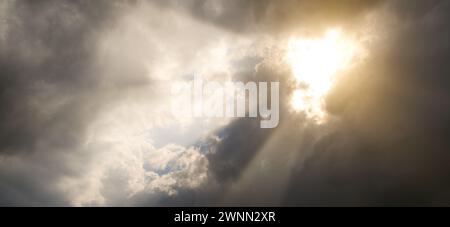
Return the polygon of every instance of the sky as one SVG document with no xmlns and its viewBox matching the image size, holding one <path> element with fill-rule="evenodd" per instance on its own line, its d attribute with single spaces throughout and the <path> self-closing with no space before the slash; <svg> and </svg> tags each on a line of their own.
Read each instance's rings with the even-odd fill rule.
<svg viewBox="0 0 450 227">
<path fill-rule="evenodd" d="M 0 8 L 0 206 L 396 206 L 450 206 L 450 78 L 450 45 L 450 2 L 443 0 L 323 0 L 95 0 L 2 0 Z M 260 128 L 260 118 L 192 118 L 172 114 L 172 105 L 181 106 L 184 98 L 172 95 L 171 88 L 175 83 L 189 81 L 197 74 L 207 81 L 280 82 L 280 120 L 276 128 Z"/>
</svg>

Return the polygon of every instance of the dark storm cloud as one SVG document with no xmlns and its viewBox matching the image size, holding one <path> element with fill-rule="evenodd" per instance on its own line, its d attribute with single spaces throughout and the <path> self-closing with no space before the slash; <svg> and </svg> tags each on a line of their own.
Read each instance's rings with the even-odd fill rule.
<svg viewBox="0 0 450 227">
<path fill-rule="evenodd" d="M 108 20 L 119 6 L 118 2 L 112 4 L 108 1 L 7 1 L 2 3 L 4 8 L 1 17 L 5 27 L 0 42 L 0 121 L 0 151 L 6 160 L 1 167 L 0 205 L 57 205 L 68 204 L 65 197 L 56 192 L 54 181 L 62 174 L 70 173 L 69 160 L 63 156 L 77 149 L 84 132 L 87 120 L 94 117 L 102 99 L 97 90 L 99 80 L 96 76 L 89 73 L 94 52 L 95 38 L 99 29 L 112 22 Z"/>
<path fill-rule="evenodd" d="M 231 125 L 224 130 L 223 141 L 217 145 L 213 153 L 209 154 L 209 158 L 212 174 L 213 172 L 219 181 L 226 181 L 237 177 L 242 173 L 243 169 L 246 165 L 261 147 L 263 143 L 270 135 L 270 130 L 260 130 L 259 119 L 253 120 L 245 120 L 233 122 Z"/>
<path fill-rule="evenodd" d="M 0 128 L 1 152 L 31 151 L 35 150 L 41 138 L 50 139 L 48 142 L 58 147 L 77 143 L 78 134 L 83 130 L 83 118 L 93 114 L 88 110 L 91 103 L 86 102 L 97 82 L 97 78 L 87 73 L 92 57 L 93 40 L 95 32 L 107 17 L 108 5 L 101 1 L 10 1 L 7 11 L 6 20 L 8 27 L 2 47 L 0 58 L 1 71 L 0 76 L 1 123 Z M 48 113 L 45 108 L 59 101 L 63 99 L 60 107 L 53 112 Z"/>
</svg>

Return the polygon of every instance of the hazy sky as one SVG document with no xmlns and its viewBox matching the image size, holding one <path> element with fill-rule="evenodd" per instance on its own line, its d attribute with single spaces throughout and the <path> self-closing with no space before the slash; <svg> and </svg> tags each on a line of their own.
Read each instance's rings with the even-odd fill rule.
<svg viewBox="0 0 450 227">
<path fill-rule="evenodd" d="M 365 205 L 450 205 L 450 78 L 450 45 L 450 0 L 394 0 L 390 1 L 324 0 L 155 0 L 151 1 L 71 0 L 1 0 L 0 8 L 0 205 L 63 206 L 174 206 L 227 205 L 240 206 Z M 260 119 L 199 119 L 176 117 L 171 114 L 171 104 L 176 98 L 169 91 L 174 82 L 190 80 L 197 73 L 206 79 L 220 81 L 280 81 L 280 125 L 273 129 L 260 129 Z M 351 66 L 340 72 L 323 98 L 320 108 L 327 120 L 319 122 L 304 111 L 293 110 L 292 95 L 299 89 L 293 65 L 288 56 L 291 41 L 310 43 L 323 37 L 330 28 L 339 28 L 341 35 L 358 47 L 358 53 L 348 61 Z"/>
</svg>

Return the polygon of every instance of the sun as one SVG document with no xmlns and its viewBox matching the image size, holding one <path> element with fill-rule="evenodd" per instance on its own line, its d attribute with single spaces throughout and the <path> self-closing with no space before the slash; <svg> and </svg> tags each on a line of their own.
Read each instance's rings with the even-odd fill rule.
<svg viewBox="0 0 450 227">
<path fill-rule="evenodd" d="M 304 112 L 308 118 L 312 118 L 319 123 L 324 122 L 327 116 L 324 110 L 324 99 L 332 87 L 337 78 L 337 76 L 340 72 L 349 68 L 352 64 L 352 62 L 358 54 L 360 47 L 356 41 L 344 36 L 342 30 L 338 28 L 334 28 L 328 30 L 323 37 L 313 39 L 297 38 L 291 38 L 288 43 L 287 60 L 290 65 L 297 84 L 297 88 L 293 93 L 291 97 L 291 107 L 296 112 Z"/>
</svg>

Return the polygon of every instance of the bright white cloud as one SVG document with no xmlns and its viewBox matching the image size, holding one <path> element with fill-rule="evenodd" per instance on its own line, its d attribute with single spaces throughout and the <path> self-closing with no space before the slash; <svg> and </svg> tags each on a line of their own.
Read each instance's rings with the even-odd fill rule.
<svg viewBox="0 0 450 227">
<path fill-rule="evenodd" d="M 170 196 L 177 194 L 177 189 L 191 189 L 201 186 L 208 178 L 208 161 L 203 153 L 191 145 L 216 129 L 227 124 L 228 120 L 195 119 L 177 118 L 171 114 L 171 86 L 174 81 L 190 80 L 194 73 L 202 74 L 206 78 L 222 81 L 229 81 L 233 72 L 233 61 L 242 58 L 255 51 L 250 42 L 230 33 L 196 21 L 186 15 L 157 9 L 150 7 L 134 8 L 125 14 L 115 27 L 109 29 L 99 38 L 97 60 L 94 70 L 99 76 L 107 78 L 102 86 L 109 87 L 131 87 L 112 95 L 115 99 L 101 111 L 96 121 L 90 124 L 83 150 L 84 154 L 90 157 L 88 163 L 83 163 L 83 174 L 60 179 L 59 188 L 68 195 L 73 205 L 108 205 L 118 200 L 130 198 L 138 194 L 155 194 L 162 193 Z M 171 131 L 170 135 L 164 134 L 167 130 Z"/>
</svg>

